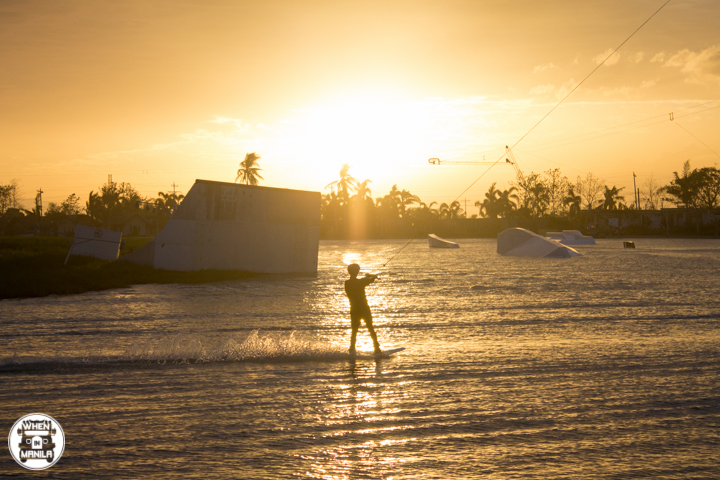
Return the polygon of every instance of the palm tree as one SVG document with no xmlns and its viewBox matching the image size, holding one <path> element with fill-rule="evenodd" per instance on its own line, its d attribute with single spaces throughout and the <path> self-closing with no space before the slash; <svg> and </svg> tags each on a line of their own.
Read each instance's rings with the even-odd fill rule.
<svg viewBox="0 0 720 480">
<path fill-rule="evenodd" d="M 624 201 L 624 197 L 619 194 L 625 187 L 618 188 L 614 186 L 611 188 L 605 187 L 603 209 L 608 210 L 618 210 L 618 202 L 622 200 Z"/>
<path fill-rule="evenodd" d="M 464 212 L 459 201 L 455 200 L 450 204 L 449 209 L 449 218 L 453 219 L 460 218 L 463 214 Z"/>
<path fill-rule="evenodd" d="M 477 201 L 475 206 L 480 207 L 480 215 L 484 217 L 496 218 L 502 209 L 499 200 L 501 192 L 495 188 L 497 182 L 493 182 L 485 194 L 485 198 L 481 203 Z"/>
<path fill-rule="evenodd" d="M 98 222 L 103 222 L 104 220 L 105 207 L 102 201 L 101 196 L 93 191 L 89 192 L 89 196 L 85 209 L 88 216 L 89 216 Z"/>
<path fill-rule="evenodd" d="M 258 164 L 257 162 L 261 157 L 254 152 L 252 153 L 247 153 L 244 160 L 240 164 L 240 168 L 237 172 L 236 183 L 239 178 L 243 184 L 250 185 L 258 185 L 259 183 L 258 179 L 264 180 L 262 176 L 258 172 L 263 169 L 258 168 Z"/>
<path fill-rule="evenodd" d="M 550 199 L 548 190 L 543 183 L 537 181 L 528 191 L 530 198 L 530 206 L 536 217 L 542 216 L 547 209 Z"/>
<path fill-rule="evenodd" d="M 180 203 L 184 196 L 184 195 L 173 192 L 163 193 L 165 192 L 158 192 L 159 197 L 156 201 L 156 206 L 161 209 L 167 209 L 171 214 L 175 210 Z"/>
<path fill-rule="evenodd" d="M 570 185 L 568 187 L 567 196 L 563 200 L 563 205 L 568 206 L 568 215 L 569 219 L 573 219 L 579 214 L 582 200 L 582 198 L 580 195 L 576 195 L 574 190 L 574 186 Z"/>
<path fill-rule="evenodd" d="M 406 217 L 406 208 L 416 203 L 420 203 L 420 199 L 415 195 L 411 194 L 408 190 L 403 189 L 399 194 L 399 208 L 401 216 L 404 218 Z"/>
<path fill-rule="evenodd" d="M 519 202 L 519 196 L 515 192 L 518 190 L 512 186 L 510 188 L 501 192 L 497 193 L 497 200 L 501 216 L 506 217 L 514 211 L 517 207 L 517 202 Z"/>
<path fill-rule="evenodd" d="M 356 193 L 353 198 L 365 203 L 368 199 L 372 203 L 372 196 L 371 198 L 372 193 L 370 188 L 368 184 L 373 182 L 367 178 L 366 180 L 357 184 L 356 189 Z"/>
<path fill-rule="evenodd" d="M 438 212 L 439 218 L 443 219 L 445 218 L 449 218 L 450 214 L 450 206 L 446 203 L 441 203 L 438 208 Z"/>
<path fill-rule="evenodd" d="M 346 204 L 349 202 L 350 194 L 353 190 L 357 190 L 359 181 L 349 174 L 350 165 L 346 163 L 342 165 L 340 172 L 340 179 L 330 183 L 325 188 L 333 191 L 337 191 L 338 195 Z"/>
</svg>

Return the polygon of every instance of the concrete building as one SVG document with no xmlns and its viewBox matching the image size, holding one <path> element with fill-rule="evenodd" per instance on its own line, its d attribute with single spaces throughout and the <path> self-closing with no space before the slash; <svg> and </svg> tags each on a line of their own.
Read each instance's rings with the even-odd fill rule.
<svg viewBox="0 0 720 480">
<path fill-rule="evenodd" d="M 316 274 L 319 248 L 320 192 L 314 192 L 253 186 L 203 180 L 197 180 L 160 233 L 145 246 L 120 259 L 161 269 L 187 271 L 208 269 L 229 270 L 242 270 L 263 273 L 293 273 Z"/>
</svg>

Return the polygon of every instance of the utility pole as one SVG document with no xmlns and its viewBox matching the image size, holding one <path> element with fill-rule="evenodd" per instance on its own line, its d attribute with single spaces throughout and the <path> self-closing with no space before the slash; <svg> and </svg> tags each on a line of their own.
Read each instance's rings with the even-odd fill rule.
<svg viewBox="0 0 720 480">
<path fill-rule="evenodd" d="M 113 181 L 112 180 L 112 174 L 108 174 L 108 185 L 112 185 Z"/>
<path fill-rule="evenodd" d="M 634 192 L 635 204 L 636 209 L 638 210 L 640 209 L 639 202 L 639 195 L 638 191 L 636 187 L 636 183 L 635 179 L 636 175 L 633 171 L 633 181 L 634 189 L 633 187 Z"/>
<path fill-rule="evenodd" d="M 41 188 L 37 190 L 36 201 L 36 209 L 39 219 L 39 225 L 41 228 L 42 224 L 42 212 L 43 208 L 42 201 L 42 193 L 44 193 Z"/>
</svg>

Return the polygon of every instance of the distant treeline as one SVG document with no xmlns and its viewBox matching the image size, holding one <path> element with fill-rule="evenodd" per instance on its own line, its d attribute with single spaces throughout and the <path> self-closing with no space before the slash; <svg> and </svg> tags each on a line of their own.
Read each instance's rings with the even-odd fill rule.
<svg viewBox="0 0 720 480">
<path fill-rule="evenodd" d="M 158 198 L 144 197 L 128 183 L 109 182 L 99 187 L 97 192 L 91 190 L 83 206 L 80 197 L 73 192 L 61 203 L 50 202 L 44 208 L 40 192 L 36 197 L 33 209 L 26 209 L 19 203 L 20 190 L 19 181 L 13 180 L 9 185 L 0 185 L 0 235 L 19 235 L 29 233 L 47 234 L 55 230 L 65 220 L 72 216 L 73 223 L 91 224 L 98 227 L 114 228 L 117 221 L 139 213 L 156 224 L 156 230 L 164 225 L 185 196 L 174 192 L 158 192 Z"/>
<path fill-rule="evenodd" d="M 626 188 L 610 187 L 591 173 L 572 182 L 556 168 L 540 173 L 519 171 L 508 189 L 500 190 L 493 182 L 482 199 L 474 202 L 474 209 L 466 212 L 459 201 L 449 203 L 425 202 L 411 192 L 396 185 L 385 196 L 373 198 L 370 179 L 361 181 L 351 176 L 349 164 L 342 165 L 339 179 L 324 187 L 329 193 L 322 195 L 321 216 L 321 237 L 326 238 L 385 238 L 414 236 L 428 233 L 473 235 L 472 229 L 485 229 L 489 235 L 511 220 L 513 224 L 533 228 L 541 223 L 559 228 L 569 227 L 580 228 L 579 220 L 582 215 L 592 212 L 657 210 L 671 204 L 687 209 L 706 210 L 717 209 L 720 196 L 720 171 L 715 167 L 692 169 L 688 159 L 680 173 L 674 171 L 672 182 L 662 186 L 651 176 L 626 198 L 622 193 Z M 30 222 L 37 228 L 51 229 L 65 217 L 84 215 L 96 226 L 112 227 L 114 219 L 139 213 L 155 222 L 155 229 L 161 228 L 184 197 L 174 192 L 158 192 L 158 198 L 143 197 L 130 184 L 109 182 L 90 192 L 83 206 L 80 198 L 74 192 L 59 204 L 51 202 L 43 209 L 39 193 L 34 208 L 28 210 L 19 205 L 19 182 L 15 180 L 6 185 L 0 185 L 0 236 L 26 233 Z M 237 178 L 248 184 L 257 184 L 259 179 L 258 155 L 251 153 L 241 163 Z M 457 230 L 458 221 L 473 218 L 486 221 L 472 223 L 473 227 Z"/>
<path fill-rule="evenodd" d="M 494 235 L 504 222 L 497 220 L 512 220 L 511 224 L 532 227 L 541 223 L 559 228 L 579 228 L 578 222 L 582 212 L 599 211 L 657 210 L 664 207 L 666 202 L 689 209 L 716 209 L 720 198 L 720 172 L 714 167 L 691 169 L 689 160 L 684 163 L 682 173 L 674 172 L 670 184 L 662 186 L 651 176 L 632 195 L 632 200 L 628 202 L 622 194 L 624 187 L 609 186 L 591 173 L 572 182 L 557 169 L 551 169 L 541 174 L 518 171 L 515 181 L 505 190 L 496 189 L 496 182 L 490 186 L 483 199 L 473 203 L 477 211 L 465 212 L 458 200 L 449 204 L 425 203 L 416 195 L 395 185 L 387 195 L 372 199 L 369 180 L 360 181 L 349 174 L 350 166 L 345 163 L 340 172 L 340 178 L 326 187 L 331 192 L 322 196 L 321 223 L 321 236 L 325 238 L 375 238 L 416 236 L 430 233 L 467 235 L 472 233 Z M 474 222 L 461 228 L 456 220 L 466 218 L 485 218 L 486 222 Z"/>
</svg>

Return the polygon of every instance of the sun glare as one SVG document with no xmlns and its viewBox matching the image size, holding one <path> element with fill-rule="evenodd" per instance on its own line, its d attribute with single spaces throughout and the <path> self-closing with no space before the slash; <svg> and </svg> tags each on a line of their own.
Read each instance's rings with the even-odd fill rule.
<svg viewBox="0 0 720 480">
<path fill-rule="evenodd" d="M 326 184 L 337 179 L 342 165 L 346 163 L 351 165 L 350 174 L 360 180 L 371 179 L 374 183 L 403 178 L 413 165 L 421 165 L 427 154 L 423 139 L 430 128 L 431 120 L 418 105 L 385 95 L 350 95 L 345 98 L 316 108 L 299 111 L 299 118 L 296 123 L 297 129 L 293 143 L 300 149 L 299 157 L 312 167 L 307 170 L 308 178 L 316 179 L 323 178 Z"/>
</svg>

